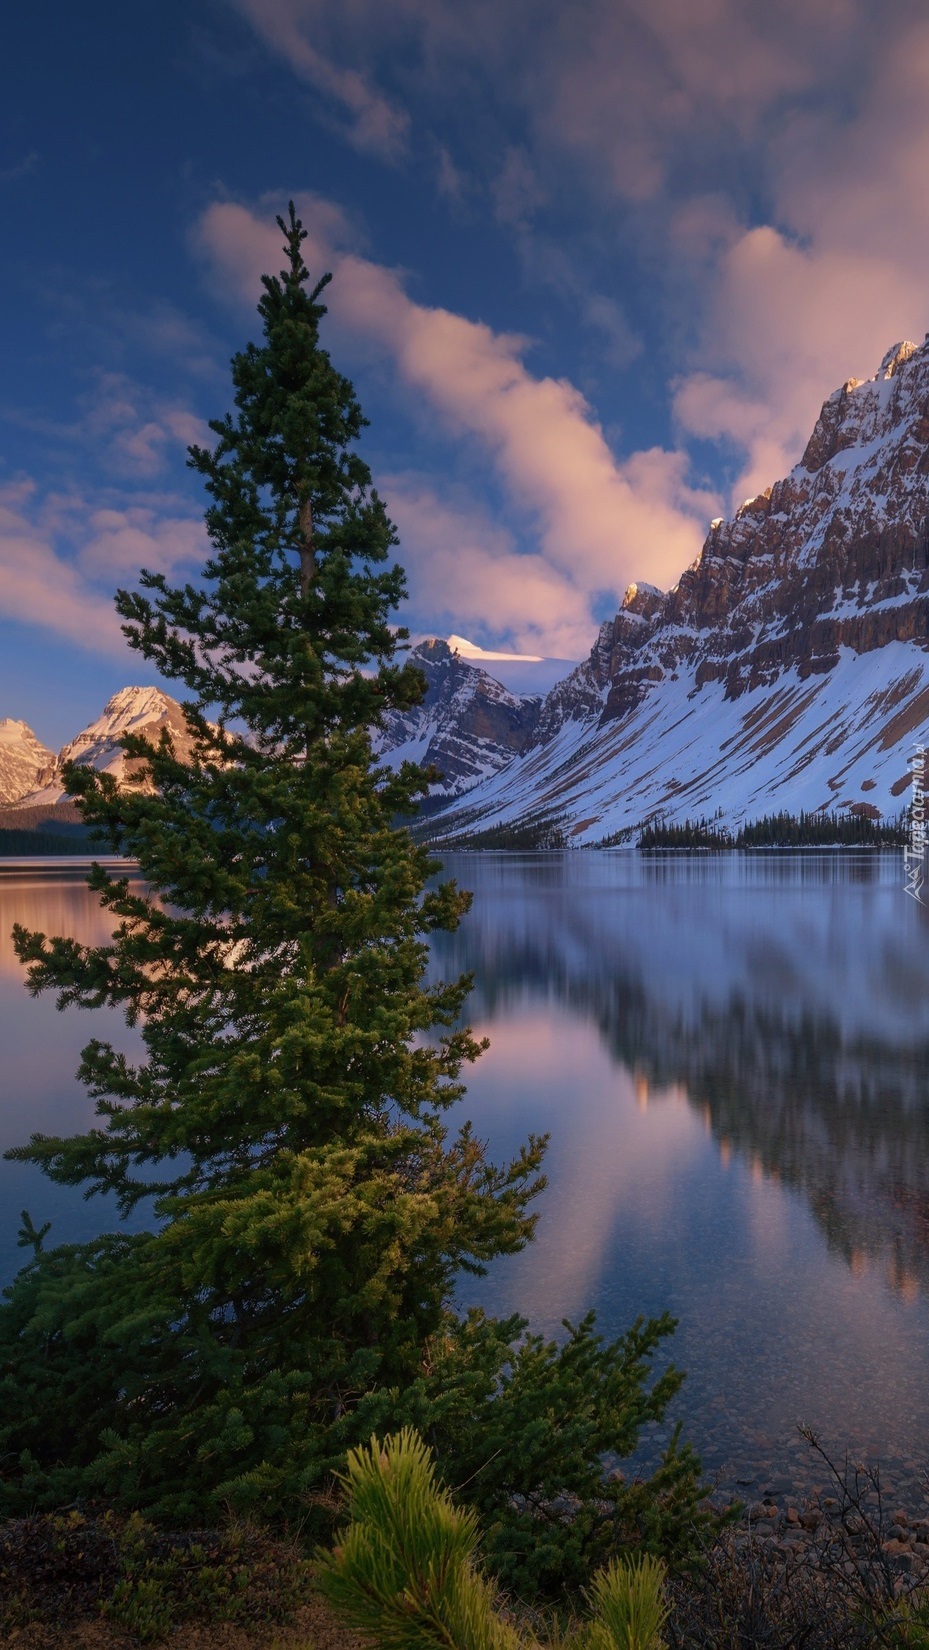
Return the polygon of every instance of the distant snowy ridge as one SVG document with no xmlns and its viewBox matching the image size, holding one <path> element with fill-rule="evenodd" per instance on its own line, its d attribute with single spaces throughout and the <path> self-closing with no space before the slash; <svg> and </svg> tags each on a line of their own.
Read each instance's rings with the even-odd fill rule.
<svg viewBox="0 0 929 1650">
<path fill-rule="evenodd" d="M 525 745 L 535 725 L 543 695 L 511 692 L 475 661 L 488 658 L 495 668 L 541 668 L 550 680 L 564 662 L 516 654 L 489 654 L 459 636 L 449 641 L 427 640 L 410 654 L 427 679 L 427 693 L 423 704 L 406 713 L 390 712 L 374 736 L 376 752 L 386 766 L 397 766 L 406 759 L 431 763 L 444 774 L 435 795 L 447 801 L 507 764 Z M 143 732 L 155 742 L 166 727 L 182 760 L 191 752 L 191 740 L 179 703 L 157 687 L 126 687 L 112 696 L 101 715 L 54 755 L 43 747 L 23 722 L 0 722 L 0 804 L 26 808 L 56 805 L 67 799 L 60 775 L 65 762 L 92 766 L 124 783 L 140 763 L 128 758 L 119 741 L 126 732 Z"/>
<path fill-rule="evenodd" d="M 713 816 L 730 825 L 779 809 L 844 808 L 892 818 L 908 800 L 912 748 L 929 728 L 929 346 L 903 343 L 888 351 L 874 379 L 848 382 L 826 400 L 801 461 L 787 477 L 742 506 L 730 522 L 714 521 L 698 558 L 669 593 L 644 584 L 630 586 L 618 615 L 603 625 L 589 658 L 548 693 L 528 744 L 505 769 L 486 779 L 435 825 L 440 836 L 550 818 L 578 845 L 637 830 L 647 820 Z"/>
<path fill-rule="evenodd" d="M 60 775 L 65 762 L 91 766 L 111 774 L 122 785 L 141 765 L 138 760 L 129 758 L 118 741 L 126 732 L 143 733 L 155 743 L 165 727 L 170 732 L 177 752 L 183 760 L 190 754 L 191 740 L 180 704 L 158 688 L 126 687 L 112 696 L 100 717 L 64 746 L 57 758 L 45 753 L 49 760 L 44 771 L 17 795 L 6 795 L 2 799 L 25 808 L 59 803 L 67 799 Z"/>
<path fill-rule="evenodd" d="M 397 766 L 404 760 L 429 762 L 444 774 L 434 794 L 443 799 L 454 797 L 507 764 L 525 745 L 536 723 L 542 694 L 514 694 L 472 660 L 489 656 L 463 638 L 453 637 L 454 645 L 433 639 L 412 650 L 411 657 L 427 678 L 427 693 L 423 704 L 406 713 L 390 712 L 374 736 L 375 750 L 385 766 Z M 158 688 L 126 687 L 111 697 L 100 716 L 63 747 L 57 757 L 43 747 L 24 723 L 0 722 L 0 804 L 30 807 L 60 804 L 66 797 L 60 774 L 65 762 L 92 766 L 124 783 L 140 763 L 128 758 L 119 741 L 126 732 L 143 732 L 155 742 L 166 727 L 182 760 L 190 753 L 191 741 L 179 703 Z M 539 666 L 551 673 L 561 662 L 519 655 L 490 655 L 493 662 L 517 668 Z"/>
</svg>

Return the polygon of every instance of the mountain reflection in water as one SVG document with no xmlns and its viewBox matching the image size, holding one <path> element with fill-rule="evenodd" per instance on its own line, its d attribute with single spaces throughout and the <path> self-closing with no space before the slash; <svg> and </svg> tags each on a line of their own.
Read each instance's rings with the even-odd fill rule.
<svg viewBox="0 0 929 1650">
<path fill-rule="evenodd" d="M 670 1308 L 680 1320 L 672 1355 L 690 1374 L 680 1406 L 710 1463 L 731 1468 L 761 1450 L 782 1461 L 801 1419 L 822 1428 L 833 1443 L 905 1458 L 923 1449 L 929 1417 L 929 914 L 905 896 L 900 856 L 863 854 L 671 855 L 658 858 L 589 852 L 566 855 L 445 855 L 445 871 L 476 892 L 473 912 L 459 932 L 436 943 L 435 971 L 473 970 L 472 1019 L 492 1044 L 470 1079 L 466 1109 L 498 1153 L 531 1127 L 552 1132 L 538 1241 L 515 1261 L 500 1262 L 468 1298 L 493 1309 L 520 1309 L 549 1331 L 594 1305 L 606 1332 L 617 1333 L 639 1312 Z"/>
<path fill-rule="evenodd" d="M 671 1354 L 689 1373 L 677 1410 L 709 1466 L 731 1482 L 769 1468 L 802 1480 L 807 1458 L 796 1442 L 796 1421 L 813 1423 L 833 1446 L 881 1452 L 902 1485 L 929 1433 L 929 914 L 905 895 L 900 856 L 844 853 L 641 857 L 587 851 L 565 855 L 447 854 L 444 871 L 475 891 L 474 908 L 456 935 L 436 937 L 431 965 L 435 975 L 474 971 L 470 1018 L 492 1046 L 472 1070 L 462 1109 L 500 1157 L 533 1130 L 552 1133 L 537 1239 L 523 1254 L 496 1262 L 486 1280 L 464 1280 L 461 1301 L 522 1313 L 548 1333 L 594 1306 L 604 1333 L 617 1334 L 639 1314 L 670 1310 L 680 1319 Z M 74 873 L 0 871 L 0 1034 L 3 1040 L 2 1144 L 87 1126 L 93 1107 L 72 1079 L 81 1045 L 103 1029 L 130 1052 L 138 1043 L 117 1015 L 56 1014 L 52 999 L 29 1000 L 8 937 L 13 921 L 100 942 L 109 930 L 96 902 Z M 24 1257 L 14 1246 L 19 1209 L 27 1204 L 37 1222 L 53 1218 L 53 1241 L 84 1237 L 112 1222 L 112 1211 L 17 1164 L 0 1167 L 0 1264 L 7 1279 Z"/>
</svg>

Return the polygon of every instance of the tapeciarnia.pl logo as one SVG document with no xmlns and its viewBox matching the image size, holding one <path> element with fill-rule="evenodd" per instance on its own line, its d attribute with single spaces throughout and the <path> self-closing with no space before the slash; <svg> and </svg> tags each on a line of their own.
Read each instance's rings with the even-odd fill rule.
<svg viewBox="0 0 929 1650">
<path fill-rule="evenodd" d="M 917 743 L 909 763 L 911 775 L 911 797 L 909 831 L 909 840 L 904 852 L 905 892 L 924 905 L 925 858 L 927 847 L 927 834 L 925 808 L 925 746 Z"/>
</svg>

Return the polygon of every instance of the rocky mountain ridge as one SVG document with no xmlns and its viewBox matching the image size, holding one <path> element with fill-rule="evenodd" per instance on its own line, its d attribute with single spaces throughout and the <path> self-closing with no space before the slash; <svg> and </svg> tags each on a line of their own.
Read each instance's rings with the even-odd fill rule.
<svg viewBox="0 0 929 1650">
<path fill-rule="evenodd" d="M 482 782 L 440 827 L 451 834 L 543 819 L 561 823 L 570 842 L 588 843 L 636 831 L 647 818 L 677 821 L 712 814 L 731 826 L 769 811 L 842 807 L 890 817 L 900 811 L 910 787 L 909 756 L 929 721 L 929 346 L 894 345 L 871 380 L 850 380 L 826 400 L 800 462 L 788 476 L 741 506 L 731 521 L 714 520 L 699 557 L 667 594 L 648 584 L 630 585 L 618 614 L 603 626 L 589 658 L 548 694 L 527 747 L 502 773 Z"/>
<path fill-rule="evenodd" d="M 925 637 L 929 603 L 927 493 L 929 470 L 929 351 L 904 342 L 887 353 L 874 380 L 850 380 L 826 400 L 799 465 L 786 478 L 743 504 L 731 522 L 714 521 L 697 561 L 666 596 L 649 586 L 631 586 L 610 631 L 605 628 L 592 655 L 601 685 L 609 681 L 604 719 L 621 718 L 676 666 L 696 662 L 695 685 L 723 679 L 729 699 L 772 681 L 793 663 L 803 679 L 832 669 L 843 645 L 862 653 L 890 642 Z"/>
<path fill-rule="evenodd" d="M 504 769 L 526 746 L 534 733 L 542 701 L 542 695 L 517 695 L 507 690 L 499 681 L 444 640 L 429 639 L 411 650 L 409 658 L 426 677 L 427 690 L 423 703 L 406 712 L 389 712 L 375 736 L 375 748 L 385 766 L 396 767 L 405 759 L 434 766 L 442 776 L 431 796 L 444 800 L 457 797 L 483 779 Z"/>
</svg>

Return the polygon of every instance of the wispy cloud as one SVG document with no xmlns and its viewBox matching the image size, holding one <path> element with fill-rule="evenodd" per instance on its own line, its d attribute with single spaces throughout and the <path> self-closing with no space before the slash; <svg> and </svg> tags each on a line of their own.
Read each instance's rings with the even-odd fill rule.
<svg viewBox="0 0 929 1650">
<path fill-rule="evenodd" d="M 525 231 L 536 212 L 545 202 L 547 197 L 525 148 L 511 144 L 505 152 L 499 171 L 492 180 L 491 191 L 497 221 Z"/>
<path fill-rule="evenodd" d="M 395 163 L 408 151 L 409 114 L 370 85 L 365 76 L 352 66 L 341 66 L 319 48 L 313 37 L 318 33 L 320 16 L 326 7 L 310 5 L 296 6 L 285 0 L 232 0 L 268 46 L 285 58 L 297 75 L 323 94 L 347 118 L 346 135 L 356 148 L 378 154 L 381 158 Z"/>
<path fill-rule="evenodd" d="M 112 603 L 90 586 L 78 568 L 57 553 L 50 533 L 36 519 L 34 485 L 22 483 L 0 489 L 0 611 L 5 617 L 34 625 L 84 647 L 109 654 L 125 653 L 125 644 Z"/>
<path fill-rule="evenodd" d="M 145 387 L 121 373 L 99 373 L 92 391 L 85 399 L 79 430 L 82 438 L 91 440 L 104 454 L 109 468 L 129 476 L 148 479 L 158 475 L 191 444 L 210 442 L 208 424 L 187 407 L 155 396 Z"/>
<path fill-rule="evenodd" d="M 897 24 L 871 0 L 772 0 L 763 7 L 736 0 L 581 0 L 569 9 L 538 0 L 505 7 L 490 0 L 309 0 L 232 0 L 261 37 L 302 76 L 351 108 L 351 97 L 376 110 L 389 133 L 397 119 L 406 131 L 407 117 L 383 88 L 392 81 L 404 85 L 421 121 L 435 123 L 452 106 L 471 117 L 457 126 L 485 148 L 489 179 L 513 166 L 512 150 L 535 191 L 547 192 L 546 172 L 555 156 L 576 158 L 587 189 L 637 202 L 656 198 L 708 156 L 715 170 L 735 181 L 734 150 L 742 157 L 777 133 L 781 114 L 803 100 L 848 95 L 849 76 L 866 74 L 874 49 Z M 359 85 L 346 95 L 326 82 L 329 73 L 353 73 Z M 916 0 L 899 0 L 898 16 L 916 15 Z"/>
<path fill-rule="evenodd" d="M 0 409 L 0 417 L 50 438 L 61 447 L 85 448 L 94 455 L 95 466 L 110 476 L 148 481 L 164 473 L 189 445 L 210 443 L 209 424 L 186 405 L 155 395 L 146 387 L 122 373 L 97 372 L 91 389 L 80 398 L 78 415 L 69 422 L 44 419 L 12 407 Z"/>
<path fill-rule="evenodd" d="M 473 183 L 467 174 L 455 164 L 448 148 L 443 144 L 437 144 L 436 149 L 436 186 L 439 196 L 458 208 L 465 203 L 473 191 Z"/>
<path fill-rule="evenodd" d="M 37 170 L 40 164 L 40 156 L 37 150 L 31 150 L 18 160 L 4 167 L 0 167 L 0 184 L 14 182 L 31 175 Z"/>
</svg>

